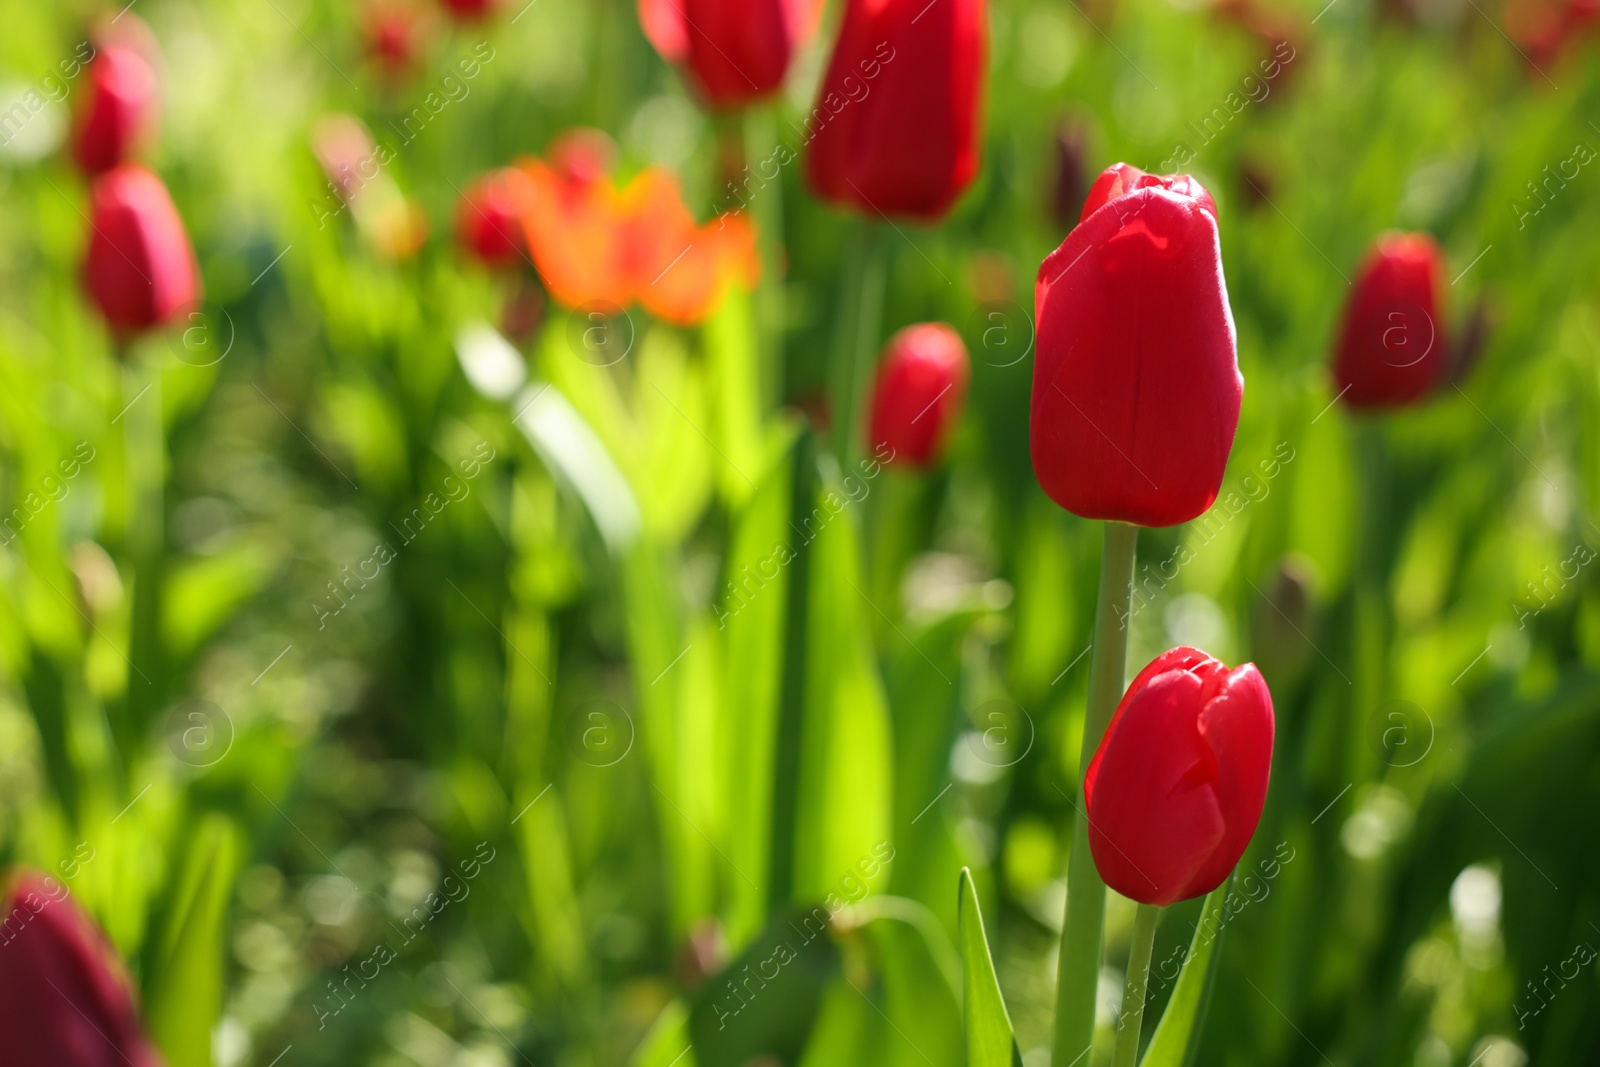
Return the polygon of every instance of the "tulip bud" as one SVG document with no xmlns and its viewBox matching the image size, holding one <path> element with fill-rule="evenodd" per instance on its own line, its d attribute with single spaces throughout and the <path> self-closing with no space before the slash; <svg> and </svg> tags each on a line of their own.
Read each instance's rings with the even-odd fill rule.
<svg viewBox="0 0 1600 1067">
<path fill-rule="evenodd" d="M 80 168 L 89 175 L 106 171 L 127 159 L 154 124 L 157 108 L 157 78 L 149 62 L 133 48 L 122 45 L 106 45 L 100 49 L 88 66 L 89 82 L 83 105 L 76 117 L 73 141 L 73 155 Z"/>
<path fill-rule="evenodd" d="M 1055 137 L 1056 171 L 1054 186 L 1051 191 L 1050 218 L 1059 227 L 1066 228 L 1079 211 L 1085 195 L 1084 185 L 1087 150 L 1087 132 L 1085 123 L 1067 120 L 1058 126 Z"/>
<path fill-rule="evenodd" d="M 893 461 L 923 470 L 937 460 L 963 405 L 969 374 L 968 354 L 958 333 L 943 322 L 908 326 L 897 333 L 887 345 L 876 376 L 871 403 L 869 442 L 875 452 L 885 444 L 893 450 Z"/>
<path fill-rule="evenodd" d="M 523 217 L 536 192 L 533 181 L 523 170 L 508 167 L 491 172 L 470 185 L 460 199 L 457 211 L 457 234 L 464 249 L 487 266 L 502 269 L 528 262 L 525 240 Z"/>
<path fill-rule="evenodd" d="M 822 199 L 858 208 L 875 219 L 880 213 L 936 220 L 945 214 L 978 173 L 982 91 L 987 43 L 987 0 L 849 0 L 832 58 L 820 88 L 818 104 L 806 121 L 811 144 L 806 166 L 810 186 Z"/>
<path fill-rule="evenodd" d="M 701 91 L 714 107 L 735 107 L 765 96 L 780 86 L 792 57 L 793 44 L 785 0 L 681 0 L 687 26 L 688 64 Z"/>
<path fill-rule="evenodd" d="M 1253 663 L 1232 670 L 1200 650 L 1180 646 L 1160 655 L 1137 676 L 1124 695 L 1087 770 L 1084 785 L 1090 849 L 1103 881 L 1122 895 L 1142 903 L 1164 906 L 1210 892 L 1226 879 L 1242 855 L 1259 823 L 1269 780 L 1274 724 L 1270 692 Z"/>
<path fill-rule="evenodd" d="M 85 284 L 89 295 L 110 325 L 120 334 L 131 334 L 167 322 L 176 312 L 200 299 L 201 286 L 194 254 L 183 223 L 162 181 L 149 170 L 134 164 L 123 164 L 95 179 L 91 195 L 91 238 L 85 265 Z"/>
<path fill-rule="evenodd" d="M 1350 407 L 1358 409 L 1402 406 L 1420 400 L 1437 386 L 1448 365 L 1448 346 L 1444 331 L 1444 259 L 1436 243 L 1427 235 L 1390 232 L 1379 237 L 1355 280 L 1338 340 L 1333 371 L 1335 390 Z"/>
<path fill-rule="evenodd" d="M 33 871 L 17 876 L 4 902 L 3 938 L 0 942 L 0 1035 L 4 1035 L 4 1062 L 55 1067 L 110 1067 L 114 1064 L 135 1067 L 160 1067 L 162 1061 L 140 1028 L 132 991 L 102 933 L 70 897 L 64 884 Z"/>
<path fill-rule="evenodd" d="M 660 54 L 670 62 L 686 65 L 701 95 L 714 108 L 735 108 L 769 95 L 781 85 L 796 50 L 814 31 L 821 4 L 815 0 L 639 0 L 639 17 L 645 33 Z"/>
<path fill-rule="evenodd" d="M 1030 446 L 1035 473 L 1046 493 L 1060 506 L 1081 516 L 1152 526 L 1176 525 L 1198 516 L 1215 501 L 1236 430 L 1244 386 L 1236 361 L 1235 335 L 1220 256 L 1216 209 L 1210 195 L 1188 175 L 1157 177 L 1120 163 L 1104 172 L 1092 187 L 1079 224 L 1041 265 L 1036 284 L 1037 342 L 1031 404 Z"/>
<path fill-rule="evenodd" d="M 1283 559 L 1252 615 L 1252 646 L 1257 658 L 1280 681 L 1295 678 L 1310 656 L 1317 622 L 1309 560 L 1292 555 Z"/>
</svg>

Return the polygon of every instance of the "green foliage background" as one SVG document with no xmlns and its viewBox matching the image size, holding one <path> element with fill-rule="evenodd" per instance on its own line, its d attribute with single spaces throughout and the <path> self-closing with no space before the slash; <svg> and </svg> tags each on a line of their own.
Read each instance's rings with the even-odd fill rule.
<svg viewBox="0 0 1600 1067">
<path fill-rule="evenodd" d="M 393 83 L 362 57 L 359 7 L 307 0 L 141 1 L 165 59 L 162 132 L 153 157 L 194 237 L 210 301 L 201 320 L 140 341 L 121 363 L 78 287 L 87 189 L 57 150 L 68 105 L 43 107 L 0 155 L 0 505 L 57 495 L 0 550 L 0 858 L 55 871 L 107 930 L 140 985 L 147 1022 L 172 1064 L 675 1064 L 962 1063 L 961 992 L 990 988 L 957 965 L 958 901 L 982 914 L 1024 1063 L 1045 1062 L 1100 533 L 1043 498 L 1027 458 L 1031 277 L 1066 230 L 1048 214 L 1061 120 L 1085 131 L 1085 177 L 1119 159 L 1152 169 L 1187 144 L 1191 171 L 1214 193 L 1247 393 L 1219 512 L 1186 527 L 1142 533 L 1130 669 L 1179 641 L 1261 666 L 1277 702 L 1278 748 L 1267 812 L 1234 888 L 1243 903 L 1218 944 L 1199 1064 L 1574 1064 L 1600 1051 L 1595 970 L 1550 980 L 1600 923 L 1600 602 L 1591 567 L 1600 476 L 1600 205 L 1592 166 L 1534 203 L 1529 185 L 1600 138 L 1594 40 L 1532 71 L 1489 6 L 1440 0 L 1412 20 L 1385 18 L 1366 0 L 1285 7 L 1295 58 L 1207 144 L 1193 132 L 1265 58 L 1263 44 L 1210 12 L 1157 1 L 995 0 L 982 175 L 945 225 L 879 228 L 889 267 L 884 332 L 930 318 L 955 323 L 975 357 L 970 402 L 945 464 L 926 478 L 836 462 L 796 410 L 825 379 L 855 223 L 810 200 L 794 164 L 751 207 L 786 248 L 787 273 L 688 332 L 631 315 L 629 357 L 598 368 L 558 308 L 524 354 L 546 396 L 487 399 L 464 377 L 453 340 L 464 323 L 496 316 L 504 285 L 462 259 L 449 231 L 465 183 L 581 123 L 614 135 L 625 174 L 653 161 L 675 167 L 701 220 L 729 202 L 716 177 L 717 128 L 648 46 L 622 0 L 538 0 L 474 27 L 437 23 L 418 71 Z M 1452 327 L 1481 303 L 1490 326 L 1478 364 L 1425 405 L 1381 420 L 1351 416 L 1327 387 L 1328 342 L 1364 247 L 1391 226 L 1431 231 L 1450 256 Z M 431 220 L 429 244 L 402 265 L 378 258 L 328 202 L 307 136 L 319 116 L 353 111 L 382 136 L 434 90 L 450 100 L 386 170 Z M 0 3 L 0 100 L 22 100 L 84 41 L 92 5 Z M 814 42 L 782 99 L 745 122 L 752 157 L 790 145 L 826 52 Z M 1157 934 L 1152 1020 L 1168 999 L 1199 901 L 1171 910 Z M 725 592 L 824 511 L 820 531 L 731 617 Z M 1104 988 L 1118 989 L 1132 906 L 1112 895 Z M 467 488 L 411 539 L 400 528 L 450 477 Z M 787 939 L 795 952 L 772 985 L 731 987 Z M 331 591 L 382 542 L 394 550 L 377 578 Z M 856 900 L 820 938 L 804 939 L 805 915 Z M 470 80 L 450 73 L 485 43 L 493 55 Z"/>
</svg>

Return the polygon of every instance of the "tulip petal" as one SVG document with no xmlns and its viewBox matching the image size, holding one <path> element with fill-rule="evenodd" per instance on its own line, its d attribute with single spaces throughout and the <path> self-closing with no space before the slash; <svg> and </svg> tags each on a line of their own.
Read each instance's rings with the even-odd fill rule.
<svg viewBox="0 0 1600 1067">
<path fill-rule="evenodd" d="M 1090 846 L 1096 865 L 1107 885 L 1133 900 L 1164 906 L 1184 898 L 1185 890 L 1225 838 L 1225 825 L 1216 790 L 1216 759 L 1200 735 L 1195 714 L 1205 682 L 1187 670 L 1168 670 L 1135 690 L 1097 754 L 1095 774 L 1085 785 Z"/>
<path fill-rule="evenodd" d="M 1198 198 L 1151 186 L 1107 202 L 1080 224 L 1042 264 L 1036 287 L 1037 352 L 1032 397 L 1030 442 L 1033 464 L 1042 487 L 1057 504 L 1083 517 L 1165 527 L 1194 519 L 1215 501 L 1237 426 L 1243 387 L 1235 356 L 1235 332 L 1223 276 L 1215 217 Z"/>
<path fill-rule="evenodd" d="M 1217 679 L 1216 695 L 1205 704 L 1198 718 L 1198 732 L 1214 756 L 1217 768 L 1215 794 L 1226 827 L 1218 846 L 1183 891 L 1182 899 L 1202 895 L 1219 886 L 1234 868 L 1257 828 L 1267 793 L 1274 736 L 1274 718 L 1270 693 L 1255 664 L 1246 664 Z"/>
</svg>

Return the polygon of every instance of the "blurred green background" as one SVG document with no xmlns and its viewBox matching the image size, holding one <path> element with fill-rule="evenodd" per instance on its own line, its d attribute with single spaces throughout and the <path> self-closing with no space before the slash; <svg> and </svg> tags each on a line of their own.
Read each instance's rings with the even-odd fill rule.
<svg viewBox="0 0 1600 1067">
<path fill-rule="evenodd" d="M 584 124 L 614 137 L 622 176 L 656 162 L 676 170 L 697 219 L 727 207 L 714 120 L 649 46 L 623 0 L 512 0 L 483 24 L 454 24 L 432 6 L 410 69 L 388 74 L 365 51 L 371 8 L 338 2 L 140 0 L 164 59 L 161 134 L 150 157 L 190 228 L 206 284 L 206 307 L 119 359 L 79 287 L 87 188 L 61 152 L 73 94 L 28 113 L 0 151 L 0 506 L 48 498 L 0 551 L 0 859 L 55 871 L 106 928 L 139 984 L 147 1022 L 172 1065 L 600 1065 L 961 1063 L 953 947 L 959 867 L 972 866 L 1025 1064 L 1046 1064 L 1100 533 L 1042 496 L 1027 457 L 1033 274 L 1071 224 L 1052 214 L 1066 133 L 1079 190 L 1106 164 L 1181 161 L 1216 197 L 1246 400 L 1218 514 L 1142 535 L 1129 673 L 1177 642 L 1260 665 L 1277 702 L 1278 747 L 1267 811 L 1235 885 L 1250 901 L 1227 927 L 1200 1064 L 1561 1065 L 1600 1061 L 1600 979 L 1562 974 L 1578 946 L 1600 944 L 1600 593 L 1593 579 L 1600 469 L 1600 175 L 1535 185 L 1600 136 L 1600 79 L 1590 36 L 1531 67 L 1514 12 L 1469 0 L 1273 5 L 1255 15 L 1153 0 L 995 0 L 982 174 L 946 224 L 882 229 L 890 267 L 883 332 L 937 318 L 960 329 L 973 357 L 971 398 L 945 464 L 926 476 L 839 468 L 800 415 L 825 380 L 852 221 L 814 202 L 793 164 L 751 206 L 784 268 L 692 330 L 628 315 L 626 356 L 595 360 L 580 321 L 553 305 L 523 349 L 528 391 L 488 397 L 463 372 L 461 329 L 499 316 L 508 285 L 464 258 L 451 234 L 455 200 L 473 178 Z M 1363 248 L 1393 226 L 1432 232 L 1449 255 L 1451 327 L 1485 324 L 1477 363 L 1423 406 L 1375 420 L 1332 403 L 1325 354 Z M 327 114 L 356 114 L 381 138 L 435 90 L 449 101 L 384 170 L 428 219 L 429 239 L 413 257 L 385 257 L 347 212 L 333 219 L 310 133 Z M 41 90 L 112 7 L 0 1 L 0 103 Z M 798 138 L 837 14 L 832 4 L 781 98 L 745 120 L 752 157 Z M 768 992 L 733 985 L 771 950 L 768 929 L 820 904 L 840 916 Z M 1111 894 L 1097 1063 L 1108 1055 L 1133 905 Z M 1153 1010 L 1160 1011 L 1197 903 L 1171 909 L 1157 935 Z M 831 516 L 779 577 L 749 578 L 817 507 Z M 1241 109 L 1226 103 L 1272 54 L 1294 58 Z M 431 494 L 448 506 L 402 530 Z"/>
</svg>

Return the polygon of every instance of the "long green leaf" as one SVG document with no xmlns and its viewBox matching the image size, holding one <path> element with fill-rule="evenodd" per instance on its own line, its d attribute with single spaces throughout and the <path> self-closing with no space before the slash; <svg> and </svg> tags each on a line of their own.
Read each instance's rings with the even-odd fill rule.
<svg viewBox="0 0 1600 1067">
<path fill-rule="evenodd" d="M 227 906 L 240 859 L 236 830 L 226 815 L 214 814 L 204 817 L 194 829 L 186 858 L 165 898 L 169 904 L 150 964 L 147 994 L 149 1028 L 171 1067 L 210 1067 L 212 1031 L 220 1017 L 224 1001 L 227 934 Z"/>
<path fill-rule="evenodd" d="M 1231 878 L 1206 897 L 1176 986 L 1141 1062 L 1141 1067 L 1180 1067 L 1193 1062 L 1204 1023 L 1205 1012 L 1219 957 L 1218 947 L 1224 928 L 1222 913 L 1231 882 Z"/>
<path fill-rule="evenodd" d="M 969 868 L 962 867 L 959 882 L 960 947 L 964 974 L 964 1016 L 968 1067 L 1015 1067 L 1021 1063 L 1012 1025 L 1003 999 L 988 946 L 985 929 L 974 883 Z"/>
</svg>

